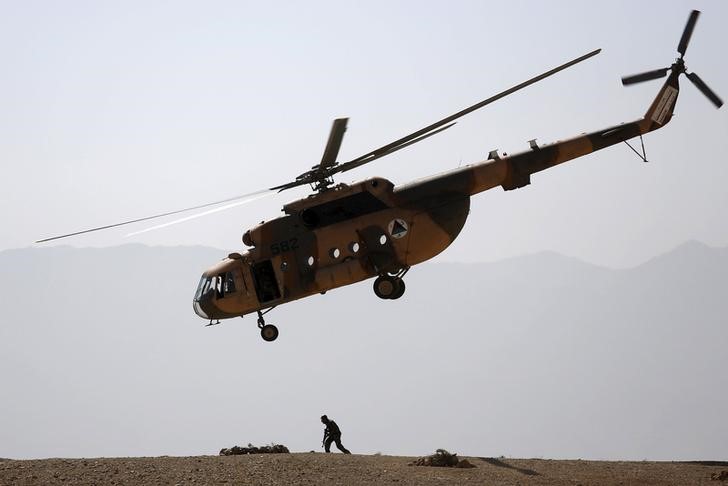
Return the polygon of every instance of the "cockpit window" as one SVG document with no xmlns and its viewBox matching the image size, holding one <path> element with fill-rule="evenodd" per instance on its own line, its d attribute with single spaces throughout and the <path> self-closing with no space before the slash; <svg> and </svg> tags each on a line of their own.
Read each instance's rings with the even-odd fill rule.
<svg viewBox="0 0 728 486">
<path fill-rule="evenodd" d="M 236 289 L 235 284 L 235 280 L 233 272 L 226 272 L 219 274 L 213 278 L 213 286 L 215 287 L 216 293 L 217 298 L 224 298 L 231 295 L 235 293 Z"/>
<path fill-rule="evenodd" d="M 230 294 L 236 292 L 235 284 L 235 280 L 234 276 L 232 272 L 226 272 L 224 276 L 224 281 L 223 290 L 224 294 Z"/>
<path fill-rule="evenodd" d="M 212 278 L 208 277 L 202 276 L 198 285 L 197 290 L 195 294 L 194 300 L 199 300 L 207 291 L 210 287 L 211 282 Z"/>
<path fill-rule="evenodd" d="M 216 291 L 216 297 L 218 298 L 222 298 L 223 296 L 222 281 L 224 274 L 218 274 L 217 276 L 213 277 L 213 285 Z"/>
<path fill-rule="evenodd" d="M 203 276 L 200 281 L 195 295 L 194 300 L 198 300 L 211 289 L 214 289 L 217 298 L 222 298 L 236 293 L 235 277 L 233 272 L 225 272 L 212 277 L 207 277 Z"/>
</svg>

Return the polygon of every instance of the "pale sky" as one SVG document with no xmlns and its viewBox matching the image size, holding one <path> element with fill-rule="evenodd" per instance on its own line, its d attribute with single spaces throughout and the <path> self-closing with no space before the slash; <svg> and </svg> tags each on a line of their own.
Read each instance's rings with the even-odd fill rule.
<svg viewBox="0 0 728 486">
<path fill-rule="evenodd" d="M 343 183 L 378 175 L 399 183 L 484 159 L 492 148 L 511 153 L 527 149 L 530 138 L 545 143 L 641 117 L 660 87 L 660 80 L 623 88 L 620 76 L 667 66 L 677 57 L 676 47 L 691 8 L 702 10 L 685 61 L 722 99 L 728 99 L 728 70 L 723 53 L 728 6 L 725 1 L 663 2 L 418 2 L 4 2 L 0 3 L 0 134 L 2 249 L 28 246 L 36 239 L 212 201 L 287 182 L 320 161 L 332 118 L 351 117 L 339 160 L 346 161 L 597 47 L 604 49 L 600 55 L 466 117 L 447 132 L 338 178 Z M 610 267 L 628 267 L 694 238 L 714 246 L 727 246 L 728 110 L 716 110 L 683 76 L 675 118 L 667 127 L 644 138 L 650 164 L 643 164 L 624 144 L 533 176 L 531 187 L 506 193 L 497 188 L 473 198 L 470 218 L 456 243 L 438 258 L 443 261 L 489 261 L 547 249 Z M 142 225 L 61 241 L 76 246 L 107 246 L 133 242 L 155 245 L 199 244 L 229 250 L 241 248 L 241 233 L 258 222 L 278 216 L 281 205 L 308 193 L 301 188 L 201 219 L 124 239 L 124 235 Z"/>
</svg>

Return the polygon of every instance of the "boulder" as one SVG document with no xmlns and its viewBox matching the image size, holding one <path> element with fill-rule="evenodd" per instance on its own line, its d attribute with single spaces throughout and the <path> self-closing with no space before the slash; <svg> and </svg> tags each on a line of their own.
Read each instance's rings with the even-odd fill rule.
<svg viewBox="0 0 728 486">
<path fill-rule="evenodd" d="M 253 454 L 276 453 L 290 453 L 289 449 L 286 446 L 278 444 L 274 444 L 258 447 L 254 446 L 249 443 L 247 447 L 234 446 L 230 448 L 225 448 L 221 449 L 219 455 L 224 456 L 236 455 Z"/>
<path fill-rule="evenodd" d="M 475 466 L 465 459 L 461 460 L 458 459 L 457 454 L 452 454 L 443 449 L 438 449 L 434 454 L 420 458 L 409 464 L 412 465 L 419 466 L 442 467 L 450 467 L 471 468 Z"/>
</svg>

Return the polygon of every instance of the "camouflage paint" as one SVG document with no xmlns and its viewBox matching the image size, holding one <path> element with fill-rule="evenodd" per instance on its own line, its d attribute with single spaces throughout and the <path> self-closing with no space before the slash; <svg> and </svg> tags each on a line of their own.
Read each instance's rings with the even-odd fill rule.
<svg viewBox="0 0 728 486">
<path fill-rule="evenodd" d="M 663 127 L 670 121 L 679 91 L 678 78 L 682 66 L 676 65 L 643 118 L 547 145 L 533 146 L 530 151 L 490 159 L 397 187 L 385 179 L 373 178 L 351 185 L 342 184 L 283 206 L 284 216 L 260 224 L 243 234 L 243 242 L 251 248 L 242 255 L 234 254 L 206 271 L 202 277 L 213 277 L 231 271 L 235 277 L 236 292 L 220 297 L 210 290 L 197 301 L 201 316 L 207 319 L 221 319 L 240 316 L 387 273 L 393 274 L 434 257 L 448 247 L 463 228 L 469 212 L 470 196 L 500 186 L 506 191 L 529 185 L 532 174 Z M 270 260 L 281 297 L 264 303 L 258 300 L 251 264 Z M 395 220 L 404 222 L 406 227 L 395 236 L 388 231 Z"/>
</svg>

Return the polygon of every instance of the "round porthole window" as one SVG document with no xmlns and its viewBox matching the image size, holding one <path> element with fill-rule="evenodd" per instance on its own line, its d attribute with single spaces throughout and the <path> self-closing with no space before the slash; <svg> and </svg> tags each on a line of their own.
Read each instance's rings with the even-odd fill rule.
<svg viewBox="0 0 728 486">
<path fill-rule="evenodd" d="M 315 261 L 314 257 L 312 256 L 310 256 L 307 261 L 307 262 L 309 266 L 313 266 Z"/>
<path fill-rule="evenodd" d="M 387 238 L 385 234 L 381 235 L 379 241 L 381 245 L 385 245 L 387 241 Z"/>
<path fill-rule="evenodd" d="M 351 242 L 348 247 L 351 253 L 356 253 L 360 250 L 360 246 L 358 242 Z"/>
<path fill-rule="evenodd" d="M 341 251 L 337 248 L 331 248 L 329 251 L 329 256 L 334 259 L 338 259 L 340 257 L 341 253 Z"/>
</svg>

